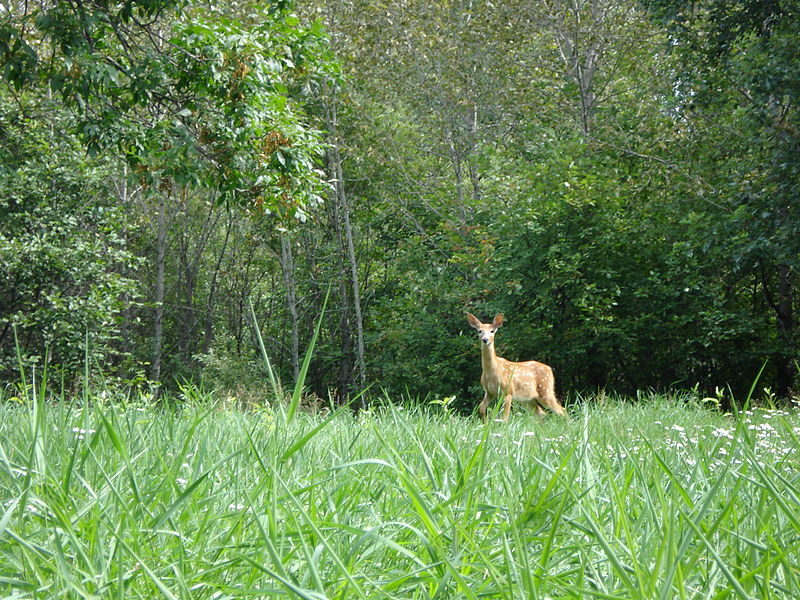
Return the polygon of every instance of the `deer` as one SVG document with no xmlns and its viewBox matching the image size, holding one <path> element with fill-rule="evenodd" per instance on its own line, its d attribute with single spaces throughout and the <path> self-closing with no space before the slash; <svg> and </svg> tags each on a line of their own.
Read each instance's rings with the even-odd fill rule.
<svg viewBox="0 0 800 600">
<path fill-rule="evenodd" d="M 472 314 L 467 312 L 467 322 L 478 331 L 481 344 L 481 359 L 482 367 L 481 384 L 485 392 L 484 397 L 479 407 L 481 418 L 486 422 L 486 411 L 490 402 L 500 395 L 503 399 L 503 421 L 507 423 L 513 401 L 524 402 L 531 408 L 535 408 L 536 417 L 542 418 L 545 414 L 544 407 L 561 416 L 566 416 L 566 412 L 557 399 L 555 393 L 555 381 L 552 367 L 536 361 L 512 362 L 496 355 L 494 345 L 495 334 L 504 322 L 504 314 L 497 314 L 491 324 L 485 324 Z"/>
</svg>

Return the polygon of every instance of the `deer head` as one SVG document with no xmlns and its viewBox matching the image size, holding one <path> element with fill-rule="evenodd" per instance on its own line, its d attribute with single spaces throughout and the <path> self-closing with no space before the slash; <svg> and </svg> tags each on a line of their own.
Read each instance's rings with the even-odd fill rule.
<svg viewBox="0 0 800 600">
<path fill-rule="evenodd" d="M 470 325 L 478 331 L 480 340 L 484 345 L 488 346 L 492 344 L 495 334 L 504 321 L 503 314 L 497 314 L 494 318 L 491 324 L 484 324 L 471 313 L 467 313 L 467 319 Z"/>
</svg>

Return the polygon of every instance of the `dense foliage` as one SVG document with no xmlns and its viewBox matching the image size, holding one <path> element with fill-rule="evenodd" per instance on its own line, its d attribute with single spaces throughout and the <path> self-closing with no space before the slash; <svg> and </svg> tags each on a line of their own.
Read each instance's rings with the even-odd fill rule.
<svg viewBox="0 0 800 600">
<path fill-rule="evenodd" d="M 138 261 L 126 246 L 122 233 L 126 225 L 126 215 L 116 196 L 113 184 L 114 166 L 107 162 L 88 159 L 74 139 L 55 137 L 52 132 L 64 122 L 54 117 L 49 123 L 42 115 L 60 113 L 54 104 L 24 97 L 17 106 L 4 98 L 0 102 L 0 296 L 0 373 L 10 381 L 18 377 L 20 357 L 26 367 L 41 360 L 45 348 L 54 363 L 75 374 L 84 361 L 84 349 L 89 341 L 96 359 L 106 361 L 119 358 L 119 338 L 123 311 L 135 298 L 136 283 L 132 275 Z"/>
<path fill-rule="evenodd" d="M 428 3 L 406 0 L 378 4 L 357 0 L 250 3 L 53 1 L 9 6 L 0 15 L 0 65 L 5 78 L 2 111 L 4 210 L 24 215 L 3 223 L 3 262 L 27 282 L 18 289 L 7 278 L 1 321 L 54 332 L 30 337 L 23 354 L 32 356 L 50 344 L 52 361 L 78 356 L 82 337 L 103 330 L 95 351 L 130 359 L 102 362 L 126 378 L 141 370 L 165 384 L 199 376 L 225 389 L 256 390 L 266 381 L 254 328 L 260 327 L 268 355 L 286 382 L 296 376 L 315 321 L 329 298 L 308 380 L 312 392 L 342 400 L 369 385 L 414 397 L 448 397 L 470 410 L 480 396 L 478 347 L 463 315 L 468 310 L 485 319 L 504 311 L 507 323 L 497 338 L 498 352 L 512 359 L 536 358 L 554 366 L 561 394 L 597 387 L 626 391 L 677 386 L 746 391 L 766 362 L 759 388 L 790 396 L 798 373 L 797 323 L 800 241 L 797 89 L 798 2 L 575 0 Z M 73 268 L 70 278 L 20 264 L 34 218 L 61 236 L 48 238 Z M 81 297 L 67 317 L 32 298 Z M 3 365 L 14 364 L 10 333 L 3 338 Z M 20 118 L 35 120 L 39 133 L 13 128 Z M 53 186 L 68 192 L 56 203 Z M 14 153 L 30 146 L 30 160 Z"/>
<path fill-rule="evenodd" d="M 54 0 L 35 7 L 13 7 L 3 12 L 4 64 L 7 80 L 17 88 L 43 81 L 68 104 L 77 108 L 75 129 L 91 154 L 109 150 L 122 155 L 147 186 L 202 185 L 245 202 L 292 216 L 321 191 L 313 162 L 320 150 L 317 133 L 306 124 L 287 87 L 307 81 L 324 58 L 321 31 L 301 29 L 298 19 L 275 5 L 263 10 L 254 5 L 238 18 L 228 17 L 218 7 L 173 0 L 75 3 L 68 0 Z"/>
</svg>

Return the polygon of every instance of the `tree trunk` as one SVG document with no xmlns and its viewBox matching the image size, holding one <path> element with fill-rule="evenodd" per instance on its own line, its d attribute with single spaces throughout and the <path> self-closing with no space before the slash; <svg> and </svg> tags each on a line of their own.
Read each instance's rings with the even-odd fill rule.
<svg viewBox="0 0 800 600">
<path fill-rule="evenodd" d="M 156 254 L 156 278 L 154 294 L 154 302 L 155 306 L 151 373 L 150 378 L 157 384 L 155 395 L 157 399 L 160 388 L 163 336 L 164 296 L 164 266 L 166 250 L 166 201 L 165 192 L 159 194 L 157 225 Z"/>
<path fill-rule="evenodd" d="M 481 199 L 480 177 L 475 163 L 478 155 L 478 107 L 476 102 L 471 112 L 470 125 L 470 155 L 467 160 L 469 169 L 469 174 L 472 186 L 473 198 L 477 205 Z"/>
<path fill-rule="evenodd" d="M 294 381 L 297 382 L 299 378 L 299 344 L 298 317 L 296 295 L 296 286 L 294 262 L 289 234 L 285 233 L 280 235 L 281 249 L 281 264 L 287 296 L 287 304 L 291 320 L 291 359 Z"/>
<path fill-rule="evenodd" d="M 205 249 L 222 215 L 213 203 L 209 204 L 208 211 L 199 232 L 192 226 L 194 219 L 189 203 L 188 188 L 184 187 L 180 190 L 185 225 L 179 229 L 177 259 L 180 266 L 178 270 L 182 280 L 178 282 L 178 288 L 183 290 L 183 305 L 179 310 L 183 314 L 181 335 L 178 344 L 182 358 L 188 364 L 192 363 L 197 349 L 200 335 L 198 331 L 198 316 L 201 312 L 196 308 L 197 298 L 197 287 L 201 272 L 204 266 Z"/>
<path fill-rule="evenodd" d="M 456 144 L 455 133 L 451 127 L 446 133 L 446 135 L 451 162 L 454 170 L 456 189 L 456 207 L 458 212 L 459 230 L 460 235 L 466 239 L 468 227 L 468 213 L 465 200 L 463 169 L 463 156 Z"/>
<path fill-rule="evenodd" d="M 178 342 L 179 353 L 183 360 L 191 360 L 194 333 L 196 328 L 195 297 L 195 291 L 199 274 L 198 269 L 199 262 L 197 258 L 203 251 L 199 247 L 195 256 L 191 256 L 191 243 L 196 236 L 190 225 L 191 221 L 189 211 L 187 190 L 185 186 L 179 190 L 180 198 L 180 208 L 177 213 L 179 217 L 177 226 L 173 233 L 177 253 L 173 255 L 178 265 L 177 273 L 179 278 L 176 286 L 183 291 L 182 306 L 175 308 L 178 315 L 182 314 L 181 325 Z"/>
<path fill-rule="evenodd" d="M 352 306 L 355 318 L 356 338 L 356 358 L 358 383 L 361 389 L 365 388 L 366 374 L 363 322 L 358 266 L 354 246 L 354 239 L 349 206 L 345 189 L 337 129 L 336 86 L 332 84 L 330 96 L 325 104 L 326 125 L 329 133 L 330 145 L 328 153 L 329 169 L 335 181 L 334 218 L 340 249 L 344 256 L 343 262 L 349 265 L 349 281 L 352 294 Z M 340 292 L 340 297 L 345 302 L 348 295 Z M 351 346 L 351 342 L 343 340 L 343 351 L 346 345 Z M 348 269 L 343 267 L 343 276 Z M 348 312 L 343 310 L 343 318 Z"/>
<path fill-rule="evenodd" d="M 207 354 L 210 350 L 214 335 L 214 320 L 213 316 L 214 302 L 218 285 L 218 280 L 222 262 L 225 256 L 229 240 L 232 227 L 232 215 L 228 209 L 228 218 L 226 222 L 226 229 L 223 244 L 216 261 L 209 287 L 209 292 L 206 306 L 205 317 L 204 337 L 202 348 L 202 353 Z"/>
<path fill-rule="evenodd" d="M 360 282 L 354 244 L 353 231 L 351 223 L 349 206 L 342 186 L 341 193 L 344 224 L 344 229 L 350 272 L 350 278 L 352 289 L 355 320 L 357 348 L 358 381 L 361 391 L 365 387 L 366 377 L 365 352 L 362 308 L 360 294 Z M 341 162 L 337 160 L 337 178 L 341 180 L 342 176 Z M 338 159 L 338 148 L 336 154 Z"/>
<path fill-rule="evenodd" d="M 581 131 L 586 137 L 591 133 L 595 107 L 594 79 L 599 63 L 605 48 L 604 25 L 611 11 L 611 5 L 602 3 L 597 0 L 588 0 L 588 2 L 579 2 L 575 0 L 557 0 L 554 4 L 555 13 L 553 27 L 559 53 L 566 69 L 567 76 L 574 80 L 579 92 L 579 120 Z M 589 15 L 583 14 L 588 4 Z"/>
<path fill-rule="evenodd" d="M 134 321 L 133 305 L 129 292 L 125 291 L 122 297 L 124 307 L 122 311 L 123 316 L 120 327 L 121 349 L 123 353 L 127 353 L 131 351 L 132 346 L 131 341 L 131 325 Z M 123 165 L 123 169 L 122 176 L 119 178 L 117 188 L 117 197 L 126 214 L 131 214 L 132 208 L 130 205 L 130 199 L 133 198 L 140 188 L 132 192 L 128 188 L 128 169 L 127 165 Z M 130 247 L 128 220 L 122 220 L 121 233 L 126 248 Z M 122 268 L 121 275 L 125 276 L 129 275 L 127 266 Z"/>
<path fill-rule="evenodd" d="M 796 367 L 793 363 L 795 359 L 794 318 L 793 314 L 794 288 L 791 278 L 791 269 L 789 265 L 781 264 L 778 268 L 778 294 L 776 308 L 776 316 L 778 332 L 778 339 L 781 347 L 776 356 L 776 394 L 781 398 L 788 398 L 793 388 Z"/>
</svg>

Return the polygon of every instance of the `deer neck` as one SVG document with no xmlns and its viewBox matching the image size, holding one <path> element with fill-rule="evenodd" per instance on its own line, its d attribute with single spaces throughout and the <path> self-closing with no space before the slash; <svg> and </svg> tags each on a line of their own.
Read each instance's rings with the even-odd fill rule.
<svg viewBox="0 0 800 600">
<path fill-rule="evenodd" d="M 481 344 L 482 370 L 486 373 L 494 373 L 497 368 L 498 364 L 497 358 L 494 347 L 494 343 L 487 344 Z"/>
</svg>

